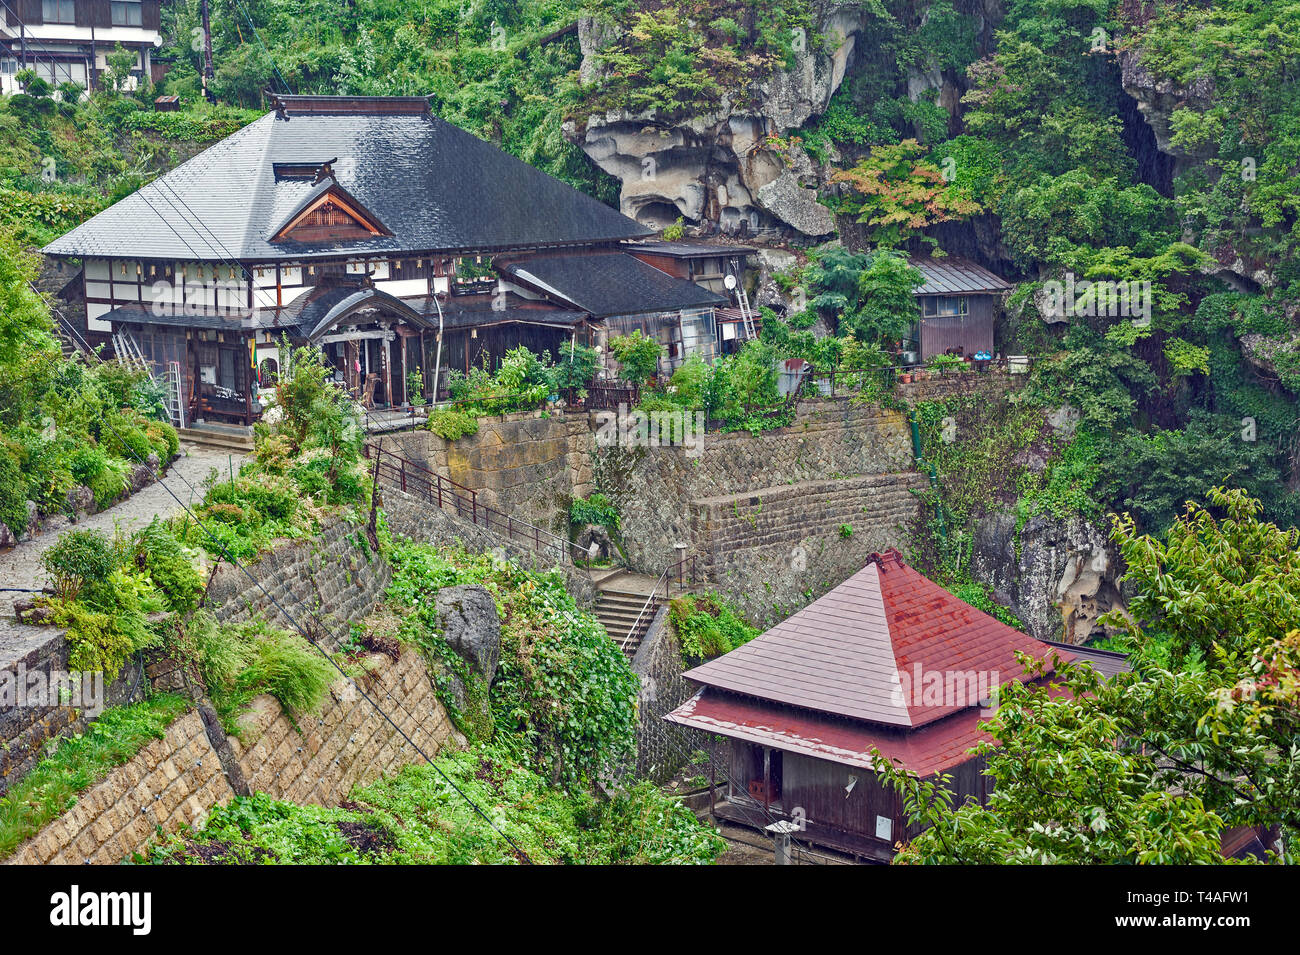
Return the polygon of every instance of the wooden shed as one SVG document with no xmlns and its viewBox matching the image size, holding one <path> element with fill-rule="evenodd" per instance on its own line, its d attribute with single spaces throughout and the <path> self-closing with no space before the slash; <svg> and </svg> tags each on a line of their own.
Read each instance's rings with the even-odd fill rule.
<svg viewBox="0 0 1300 955">
<path fill-rule="evenodd" d="M 910 257 L 908 263 L 922 272 L 923 284 L 914 291 L 921 313 L 913 337 L 918 343 L 918 359 L 923 362 L 936 355 L 953 354 L 973 356 L 985 351 L 991 358 L 995 353 L 995 326 L 997 310 L 1004 296 L 1013 287 L 1007 281 L 975 263 L 959 257 L 945 256 L 941 258 Z"/>
<path fill-rule="evenodd" d="M 973 608 L 907 565 L 896 550 L 873 555 L 866 567 L 816 601 L 742 647 L 687 672 L 685 678 L 701 687 L 693 697 L 664 718 L 670 722 L 729 739 L 728 796 L 717 808 L 718 816 L 760 829 L 781 819 L 793 822 L 808 841 L 881 862 L 891 860 L 897 843 L 913 836 L 898 796 L 877 779 L 872 749 L 923 777 L 949 773 L 958 798 L 986 802 L 990 782 L 969 750 L 987 737 L 978 724 L 990 716 L 998 685 L 1024 677 L 1016 652 L 1068 661 L 1087 656 L 1087 651 L 1047 645 Z"/>
</svg>

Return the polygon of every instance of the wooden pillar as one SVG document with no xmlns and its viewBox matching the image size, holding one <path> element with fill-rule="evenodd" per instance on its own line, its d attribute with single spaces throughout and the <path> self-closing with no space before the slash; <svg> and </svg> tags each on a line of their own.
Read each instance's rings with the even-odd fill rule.
<svg viewBox="0 0 1300 955">
<path fill-rule="evenodd" d="M 424 383 L 424 396 L 427 397 L 429 393 L 430 385 L 428 374 L 427 362 L 425 344 L 425 330 L 421 329 L 419 334 L 420 336 L 420 365 L 422 380 Z M 435 390 L 433 399 L 436 403 L 436 391 L 437 383 L 432 381 L 432 386 Z"/>
<path fill-rule="evenodd" d="M 348 383 L 349 390 L 359 398 L 360 371 L 358 370 L 359 358 L 359 344 L 356 340 L 344 341 L 345 379 Z"/>
<path fill-rule="evenodd" d="M 381 374 L 383 379 L 385 400 L 390 407 L 393 405 L 391 365 L 391 341 L 381 337 L 379 340 L 380 344 L 380 360 Z"/>
<path fill-rule="evenodd" d="M 400 335 L 400 373 L 399 382 L 401 386 L 402 401 L 400 403 L 404 405 L 410 404 L 410 397 L 407 393 L 407 343 L 405 335 Z"/>
<path fill-rule="evenodd" d="M 772 781 L 771 772 L 771 751 L 769 747 L 764 747 L 764 805 L 765 813 L 770 814 L 771 792 L 771 785 Z"/>
</svg>

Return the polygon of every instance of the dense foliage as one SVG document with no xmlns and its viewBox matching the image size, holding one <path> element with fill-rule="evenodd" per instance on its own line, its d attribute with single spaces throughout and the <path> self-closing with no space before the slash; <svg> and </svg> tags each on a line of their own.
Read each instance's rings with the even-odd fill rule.
<svg viewBox="0 0 1300 955">
<path fill-rule="evenodd" d="M 354 790 L 344 808 L 330 809 L 279 802 L 263 794 L 235 799 L 229 806 L 216 809 L 199 832 L 173 837 L 149 853 L 148 861 L 154 864 L 515 864 L 523 861 L 507 838 L 534 864 L 709 864 L 721 853 L 724 843 L 710 828 L 696 821 L 694 814 L 646 783 L 604 799 L 551 787 L 544 777 L 499 748 L 482 744 L 464 752 L 445 752 L 431 765 L 410 765 L 395 776 Z"/>
<path fill-rule="evenodd" d="M 105 682 L 111 682 L 129 656 L 148 647 L 159 645 L 175 617 L 194 609 L 203 587 L 189 553 L 164 523 L 156 519 L 140 531 L 128 535 L 119 530 L 112 539 L 100 531 L 73 530 L 64 534 L 42 554 L 42 565 L 48 574 L 53 595 L 40 598 L 53 622 L 67 629 L 70 669 L 77 671 L 103 671 Z"/>
<path fill-rule="evenodd" d="M 761 632 L 746 622 L 734 605 L 719 594 L 704 593 L 684 596 L 673 599 L 670 604 L 668 619 L 677 637 L 683 662 L 688 667 L 729 652 L 755 638 Z"/>
<path fill-rule="evenodd" d="M 161 471 L 177 454 L 179 442 L 149 376 L 93 358 L 64 358 L 54 338 L 49 308 L 31 285 L 37 274 L 36 258 L 22 249 L 16 238 L 0 226 L 0 520 L 17 536 L 29 530 L 29 500 L 40 515 L 73 512 L 77 506 L 77 486 L 88 488 L 95 507 L 105 507 L 129 491 L 132 470 L 150 465 Z"/>
<path fill-rule="evenodd" d="M 1110 614 L 1135 669 L 1106 681 L 1088 666 L 1063 665 L 1049 682 L 1069 689 L 1063 696 L 1041 682 L 1003 684 L 996 713 L 986 724 L 996 742 L 980 746 L 995 784 L 987 805 L 956 805 L 942 778 L 925 781 L 881 762 L 913 821 L 929 827 L 906 847 L 899 861 L 935 863 L 1216 863 L 1222 861 L 1219 834 L 1232 827 L 1280 824 L 1291 834 L 1300 822 L 1294 797 L 1300 774 L 1295 741 L 1300 670 L 1300 575 L 1293 535 L 1259 519 L 1260 504 L 1241 491 L 1213 489 L 1205 505 L 1190 504 L 1162 540 L 1138 533 L 1131 519 L 1116 521 L 1115 535 L 1136 593 L 1125 614 Z"/>
<path fill-rule="evenodd" d="M 461 725 L 499 747 L 554 782 L 575 788 L 618 770 L 634 751 L 635 701 L 638 683 L 624 656 L 592 614 L 578 608 L 558 572 L 539 574 L 489 554 L 476 555 L 399 541 L 391 552 L 395 575 L 387 596 L 405 610 L 398 636 L 420 647 L 436 670 L 450 667 L 472 694 L 476 692 L 473 679 L 441 638 L 434 599 L 439 588 L 465 584 L 482 584 L 495 598 L 502 623 L 501 655 L 495 679 L 486 694 L 492 726 Z M 465 713 L 444 688 L 443 698 L 457 718 Z"/>
</svg>

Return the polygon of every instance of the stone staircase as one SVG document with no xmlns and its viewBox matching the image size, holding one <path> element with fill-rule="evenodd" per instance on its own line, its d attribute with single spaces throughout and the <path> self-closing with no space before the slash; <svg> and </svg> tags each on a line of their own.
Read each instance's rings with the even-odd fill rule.
<svg viewBox="0 0 1300 955">
<path fill-rule="evenodd" d="M 633 658 L 639 648 L 641 635 L 634 636 L 631 640 L 626 640 L 648 600 L 656 579 L 643 575 L 624 572 L 609 576 L 596 582 L 598 590 L 593 612 L 615 643 L 623 647 L 629 659 Z M 661 594 L 654 604 L 656 608 L 663 602 Z M 650 619 L 644 619 L 643 624 L 648 625 Z"/>
<path fill-rule="evenodd" d="M 209 423 L 176 429 L 181 440 L 207 447 L 244 453 L 254 451 L 255 443 L 251 428 L 243 428 L 235 426 L 224 426 Z"/>
</svg>

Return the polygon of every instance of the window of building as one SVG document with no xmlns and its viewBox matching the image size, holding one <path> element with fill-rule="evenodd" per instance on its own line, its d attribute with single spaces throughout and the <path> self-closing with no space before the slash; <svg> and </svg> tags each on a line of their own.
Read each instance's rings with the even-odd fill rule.
<svg viewBox="0 0 1300 955">
<path fill-rule="evenodd" d="M 968 298 L 964 296 L 922 296 L 921 301 L 922 316 L 928 318 L 951 317 L 960 317 L 968 314 Z"/>
<path fill-rule="evenodd" d="M 54 86 L 67 82 L 73 82 L 83 87 L 87 86 L 86 73 L 86 63 L 78 61 L 62 60 L 50 61 L 35 61 L 30 65 L 39 77 Z"/>
<path fill-rule="evenodd" d="M 44 24 L 75 24 L 75 0 L 42 0 L 42 16 Z"/>
<path fill-rule="evenodd" d="M 114 0 L 111 4 L 111 23 L 115 26 L 125 26 L 138 27 L 142 25 L 142 2 L 132 2 L 132 0 Z"/>
</svg>

